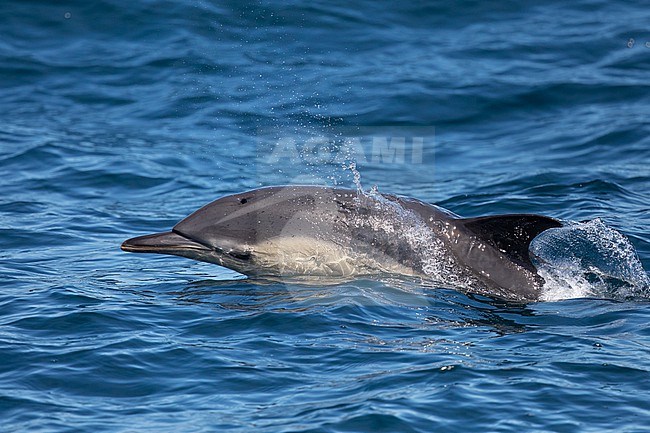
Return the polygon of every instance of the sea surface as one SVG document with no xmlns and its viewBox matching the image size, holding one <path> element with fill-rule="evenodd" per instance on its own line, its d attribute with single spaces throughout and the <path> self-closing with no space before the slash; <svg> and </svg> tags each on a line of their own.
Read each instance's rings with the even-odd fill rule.
<svg viewBox="0 0 650 433">
<path fill-rule="evenodd" d="M 0 12 L 0 432 L 641 432 L 650 430 L 650 295 L 647 285 L 650 260 L 650 8 L 643 2 L 580 0 L 573 2 L 314 1 L 252 2 L 228 1 L 2 1 Z M 247 280 L 233 271 L 181 258 L 124 253 L 119 244 L 129 237 L 167 230 L 188 214 L 218 197 L 261 186 L 304 183 L 356 188 L 355 179 L 363 189 L 416 197 L 467 217 L 505 213 L 539 213 L 564 220 L 574 230 L 535 246 L 557 260 L 545 273 L 554 283 L 540 302 L 517 304 L 467 293 L 442 283 L 435 287 L 372 277 L 320 286 Z"/>
</svg>

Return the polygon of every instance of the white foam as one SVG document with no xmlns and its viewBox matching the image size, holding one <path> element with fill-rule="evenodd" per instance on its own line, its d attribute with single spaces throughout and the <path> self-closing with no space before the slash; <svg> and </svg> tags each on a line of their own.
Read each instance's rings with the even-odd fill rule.
<svg viewBox="0 0 650 433">
<path fill-rule="evenodd" d="M 551 301 L 564 299 L 588 297 L 599 297 L 619 299 L 644 298 L 650 296 L 650 279 L 644 270 L 634 248 L 627 238 L 617 231 L 605 225 L 602 220 L 596 219 L 585 223 L 567 222 L 565 227 L 545 231 L 532 243 L 531 250 L 536 259 L 536 265 L 538 272 L 545 280 L 541 299 Z"/>
</svg>

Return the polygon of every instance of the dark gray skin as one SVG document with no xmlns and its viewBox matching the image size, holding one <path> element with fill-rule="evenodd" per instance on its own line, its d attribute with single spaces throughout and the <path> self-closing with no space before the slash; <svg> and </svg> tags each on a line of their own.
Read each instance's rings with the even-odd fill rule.
<svg viewBox="0 0 650 433">
<path fill-rule="evenodd" d="M 389 272 L 428 277 L 427 268 L 433 260 L 427 256 L 444 249 L 443 266 L 453 271 L 447 282 L 465 281 L 464 290 L 510 300 L 537 301 L 543 281 L 529 258 L 529 243 L 542 231 L 563 225 L 557 220 L 539 215 L 518 214 L 470 218 L 462 218 L 444 209 L 413 199 L 384 194 L 365 194 L 354 190 L 307 186 L 287 186 L 262 188 L 221 198 L 201 208 L 177 224 L 171 231 L 132 238 L 121 244 L 124 251 L 175 255 L 220 265 L 250 276 L 358 276 Z"/>
</svg>

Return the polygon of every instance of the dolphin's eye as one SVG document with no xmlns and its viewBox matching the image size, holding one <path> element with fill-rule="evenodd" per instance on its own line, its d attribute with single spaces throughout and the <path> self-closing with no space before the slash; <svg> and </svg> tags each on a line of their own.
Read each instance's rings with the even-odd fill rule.
<svg viewBox="0 0 650 433">
<path fill-rule="evenodd" d="M 242 204 L 246 204 L 248 200 L 246 199 L 248 198 L 242 198 L 241 200 L 240 198 L 240 203 Z"/>
</svg>

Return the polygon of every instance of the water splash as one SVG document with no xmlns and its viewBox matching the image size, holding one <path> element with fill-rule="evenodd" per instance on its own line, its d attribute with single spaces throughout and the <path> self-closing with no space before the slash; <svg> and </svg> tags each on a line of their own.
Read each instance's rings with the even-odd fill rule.
<svg viewBox="0 0 650 433">
<path fill-rule="evenodd" d="M 531 245 L 531 252 L 539 273 L 546 280 L 541 298 L 548 301 L 584 297 L 600 297 L 624 300 L 650 297 L 650 278 L 643 268 L 634 248 L 627 238 L 619 232 L 609 227 L 599 218 L 588 222 L 567 222 L 564 227 L 546 231 L 536 238 Z"/>
<path fill-rule="evenodd" d="M 360 194 L 366 195 L 366 194 L 361 183 L 361 175 L 358 169 L 357 170 L 356 162 L 352 161 L 354 162 L 350 162 L 346 167 L 344 164 L 343 168 L 351 171 L 353 175 L 353 181 L 356 187 L 357 192 Z"/>
</svg>

